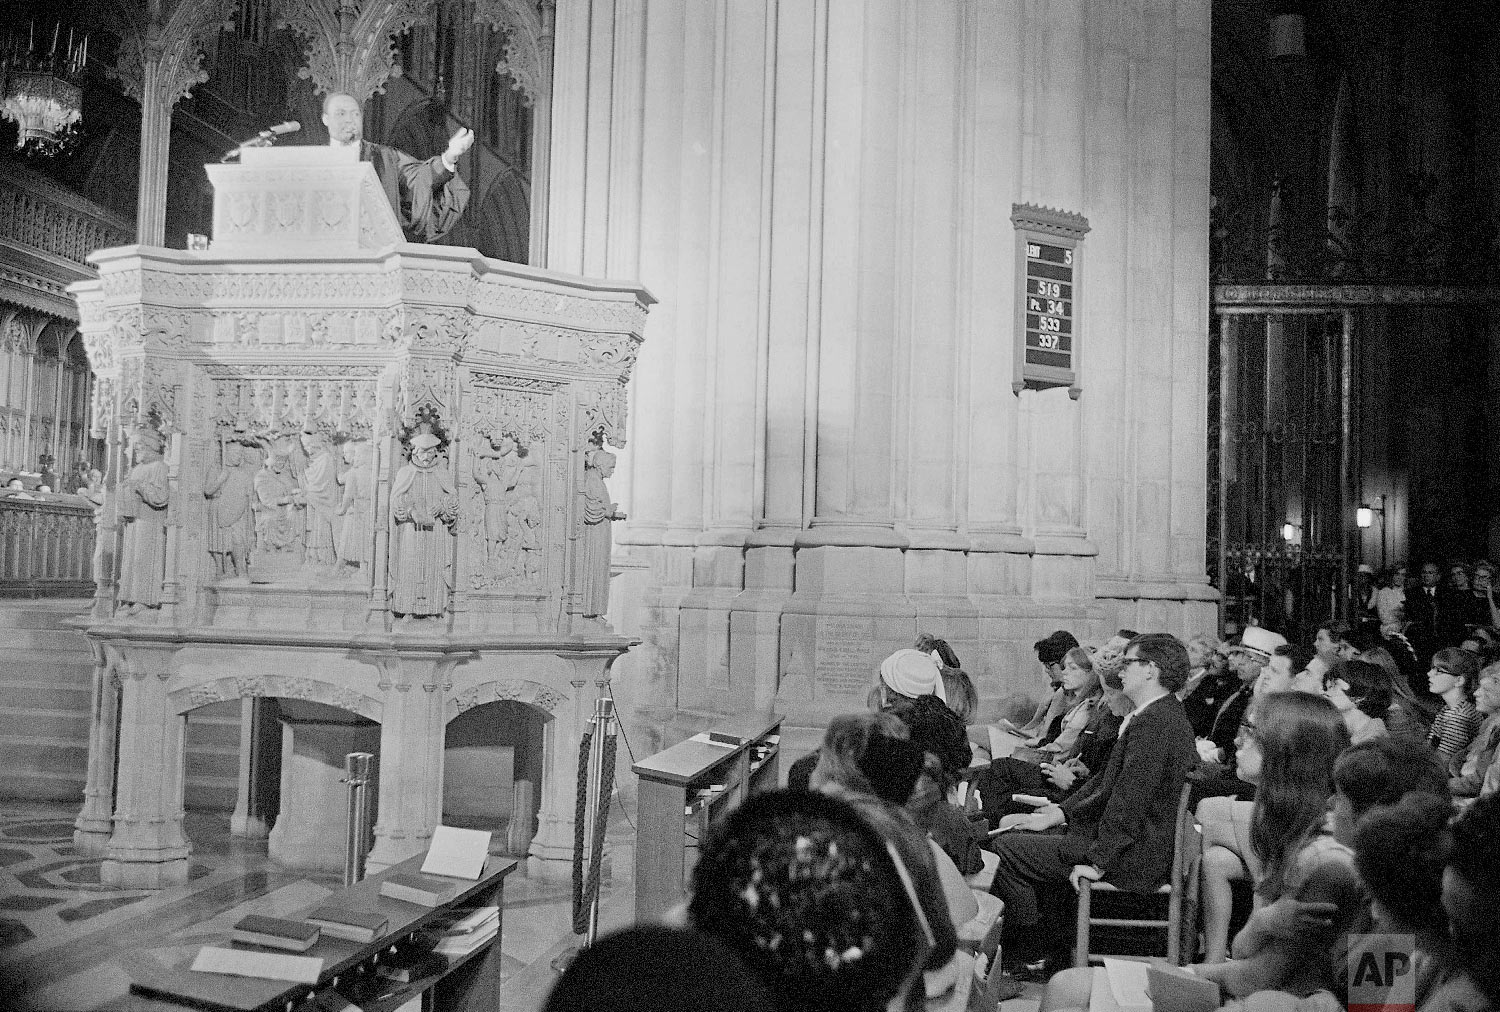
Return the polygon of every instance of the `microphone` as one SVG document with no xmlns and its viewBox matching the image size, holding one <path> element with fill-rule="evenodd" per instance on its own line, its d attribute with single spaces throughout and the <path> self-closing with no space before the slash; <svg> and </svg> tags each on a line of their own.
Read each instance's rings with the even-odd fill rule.
<svg viewBox="0 0 1500 1012">
<path fill-rule="evenodd" d="M 280 123 L 267 128 L 259 132 L 252 138 L 231 149 L 221 158 L 221 162 L 226 162 L 240 154 L 244 149 L 271 145 L 275 137 L 300 131 L 301 127 L 300 122 L 294 120 Z"/>
</svg>

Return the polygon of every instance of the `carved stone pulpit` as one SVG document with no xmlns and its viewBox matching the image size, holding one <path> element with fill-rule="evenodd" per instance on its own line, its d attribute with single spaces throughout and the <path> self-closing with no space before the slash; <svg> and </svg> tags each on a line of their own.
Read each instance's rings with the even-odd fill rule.
<svg viewBox="0 0 1500 1012">
<path fill-rule="evenodd" d="M 75 285 L 84 339 L 96 377 L 95 427 L 108 442 L 108 499 L 101 518 L 97 590 L 92 637 L 98 659 L 88 788 L 75 835 L 82 850 L 104 854 L 106 882 L 147 888 L 186 880 L 190 844 L 182 831 L 184 715 L 205 704 L 251 696 L 331 705 L 379 724 L 380 786 L 372 868 L 422 852 L 442 812 L 444 726 L 459 713 L 504 700 L 529 707 L 544 719 L 538 828 L 529 855 L 544 871 L 571 859 L 578 741 L 614 660 L 632 644 L 603 623 L 600 596 L 597 463 L 625 436 L 626 390 L 652 297 L 637 285 L 571 277 L 480 257 L 473 249 L 405 244 L 369 166 L 309 147 L 278 151 L 237 166 L 214 166 L 215 236 L 207 252 L 132 246 L 96 252 L 99 279 Z"/>
</svg>

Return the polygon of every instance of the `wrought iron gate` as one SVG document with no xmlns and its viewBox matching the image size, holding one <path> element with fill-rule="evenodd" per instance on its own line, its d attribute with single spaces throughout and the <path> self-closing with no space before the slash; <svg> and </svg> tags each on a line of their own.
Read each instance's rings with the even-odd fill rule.
<svg viewBox="0 0 1500 1012">
<path fill-rule="evenodd" d="M 1212 491 L 1209 565 L 1222 596 L 1221 629 L 1235 633 L 1251 622 L 1274 629 L 1294 640 L 1310 641 L 1318 623 L 1343 612 L 1348 586 L 1353 496 L 1350 460 L 1354 330 L 1349 308 L 1243 306 L 1216 304 L 1218 328 L 1211 345 L 1211 368 L 1217 368 L 1216 441 L 1210 441 L 1210 474 L 1219 478 Z"/>
</svg>

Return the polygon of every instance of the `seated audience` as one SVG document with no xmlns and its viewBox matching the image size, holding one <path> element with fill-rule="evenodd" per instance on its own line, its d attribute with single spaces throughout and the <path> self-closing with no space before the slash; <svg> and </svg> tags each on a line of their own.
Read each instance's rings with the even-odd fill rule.
<svg viewBox="0 0 1500 1012">
<path fill-rule="evenodd" d="M 1479 669 L 1478 658 L 1474 653 L 1451 646 L 1435 653 L 1428 677 L 1430 691 L 1443 700 L 1443 706 L 1434 720 L 1427 739 L 1445 763 L 1463 753 L 1478 731 L 1483 719 L 1473 705 L 1472 696 Z"/>
<path fill-rule="evenodd" d="M 1467 1012 L 1500 1007 L 1500 946 L 1495 926 L 1500 923 L 1500 797 L 1492 796 L 1478 799 L 1451 827 L 1451 840 L 1443 879 L 1442 904 L 1447 915 L 1454 948 L 1455 974 L 1439 988 L 1420 1008 L 1418 1012 Z"/>
<path fill-rule="evenodd" d="M 1206 635 L 1193 637 L 1187 644 L 1191 667 L 1188 681 L 1179 695 L 1184 704 L 1185 712 L 1196 738 L 1206 737 L 1220 705 L 1239 685 L 1239 679 L 1227 670 L 1228 656 L 1216 637 Z"/>
<path fill-rule="evenodd" d="M 925 765 L 904 807 L 918 827 L 929 834 L 966 877 L 982 870 L 981 847 L 984 836 L 984 827 L 971 821 L 961 809 L 947 800 L 959 776 L 967 768 L 970 753 L 964 727 L 957 716 L 932 695 L 911 700 L 899 700 L 887 709 L 907 726 L 911 742 L 926 752 Z"/>
<path fill-rule="evenodd" d="M 1365 903 L 1350 849 L 1325 831 L 1325 814 L 1332 791 L 1332 772 L 1337 758 L 1350 741 L 1341 716 L 1328 700 L 1302 693 L 1279 693 L 1265 697 L 1256 707 L 1237 744 L 1240 775 L 1258 784 L 1250 834 L 1252 850 L 1263 868 L 1255 886 L 1256 911 L 1234 940 L 1229 961 L 1195 966 L 1195 973 L 1220 984 L 1225 994 L 1242 999 L 1255 991 L 1274 990 L 1302 996 L 1340 986 L 1344 968 L 1330 957 L 1330 946 L 1336 936 L 1347 932 L 1364 910 Z M 1333 903 L 1331 929 L 1321 945 L 1286 939 L 1276 918 L 1284 909 L 1274 905 L 1285 896 L 1301 902 Z"/>
<path fill-rule="evenodd" d="M 1416 986 L 1416 1005 L 1423 1006 L 1434 991 L 1454 976 L 1455 969 L 1447 919 L 1441 904 L 1445 852 L 1449 844 L 1447 828 L 1453 809 L 1448 800 L 1440 795 L 1411 792 L 1394 804 L 1374 807 L 1361 818 L 1353 831 L 1356 868 L 1370 896 L 1376 932 L 1414 937 L 1415 946 L 1413 957 Z"/>
<path fill-rule="evenodd" d="M 1058 755 L 1066 758 L 1076 753 L 1076 742 L 1101 703 L 1102 695 L 1093 660 L 1088 651 L 1076 646 L 1065 653 L 1061 686 L 1067 693 L 1066 708 L 1043 733 L 1027 739 L 1025 743 L 1031 754 L 1013 753 L 1014 757 L 1038 761 Z"/>
<path fill-rule="evenodd" d="M 1367 645 L 1358 651 L 1355 658 L 1378 666 L 1384 674 L 1391 702 L 1388 713 L 1382 718 L 1388 733 L 1394 737 L 1401 737 L 1420 742 L 1425 741 L 1428 731 L 1428 719 L 1420 701 L 1411 688 L 1409 675 L 1402 668 L 1387 645 L 1370 638 Z"/>
<path fill-rule="evenodd" d="M 1463 753 L 1449 761 L 1449 790 L 1455 798 L 1471 798 L 1480 795 L 1487 773 L 1494 762 L 1500 738 L 1500 663 L 1493 663 L 1481 670 L 1475 698 L 1476 707 L 1485 722 Z"/>
<path fill-rule="evenodd" d="M 1343 718 L 1353 744 L 1389 735 L 1384 717 L 1390 712 L 1389 681 L 1384 671 L 1374 664 L 1358 660 L 1340 661 L 1325 675 L 1324 693 Z"/>
<path fill-rule="evenodd" d="M 1309 665 L 1317 661 L 1313 649 L 1297 644 L 1286 643 L 1276 647 L 1268 661 L 1262 668 L 1253 688 L 1253 694 L 1256 698 L 1277 692 L 1296 691 L 1307 691 L 1317 695 L 1322 693 L 1322 679 L 1318 679 L 1315 687 L 1309 683 L 1307 672 Z"/>
<path fill-rule="evenodd" d="M 668 1008 L 682 1012 L 779 1012 L 767 986 L 745 966 L 738 955 L 721 941 L 691 929 L 642 924 L 602 936 L 593 945 L 581 951 L 553 987 L 541 1012 L 659 1012 Z"/>
<path fill-rule="evenodd" d="M 911 648 L 903 648 L 888 656 L 880 665 L 876 682 L 869 691 L 866 702 L 870 710 L 879 710 L 901 699 L 913 699 L 923 695 L 935 695 L 946 703 L 946 696 L 936 662 L 931 655 Z M 793 762 L 788 770 L 788 787 L 805 789 L 819 760 L 818 751 L 814 750 Z"/>
<path fill-rule="evenodd" d="M 1058 805 L 1049 805 L 1037 811 L 1038 830 L 1067 825 L 1060 836 L 1014 830 L 996 838 L 993 843 L 1000 860 L 991 891 L 1006 902 L 1006 934 L 1032 948 L 1012 945 L 1006 957 L 1014 962 L 1037 954 L 1066 962 L 1072 923 L 1070 882 L 1083 878 L 1107 880 L 1125 890 L 1147 891 L 1164 882 L 1170 872 L 1179 795 L 1194 758 L 1192 732 L 1176 694 L 1186 681 L 1189 664 L 1185 648 L 1174 636 L 1160 633 L 1137 636 L 1129 643 L 1124 657 L 1123 686 L 1134 707 L 1122 726 L 1107 766 L 1082 789 Z"/>
<path fill-rule="evenodd" d="M 1035 642 L 1034 647 L 1039 661 L 1048 675 L 1052 690 L 1037 707 L 1032 717 L 1024 725 L 1018 726 L 1003 717 L 996 725 L 1001 731 L 1009 731 L 1023 738 L 1043 734 L 1057 716 L 1065 711 L 1067 700 L 1066 690 L 1062 687 L 1063 661 L 1068 651 L 1079 646 L 1072 634 L 1059 629 L 1045 639 Z"/>
<path fill-rule="evenodd" d="M 1239 679 L 1239 685 L 1220 705 L 1206 734 L 1197 740 L 1197 750 L 1203 762 L 1228 767 L 1234 752 L 1234 743 L 1242 718 L 1252 699 L 1254 686 L 1265 666 L 1269 664 L 1274 650 L 1287 642 L 1281 635 L 1257 626 L 1246 627 L 1239 643 L 1231 647 L 1229 653 L 1229 668 Z"/>
<path fill-rule="evenodd" d="M 853 805 L 899 851 L 913 877 L 925 913 L 946 955 L 942 963 L 929 964 L 925 990 L 933 997 L 952 989 L 973 965 L 968 954 L 955 955 L 947 940 L 956 939 L 955 926 L 967 923 L 978 914 L 978 902 L 962 875 L 936 842 L 916 826 L 902 807 L 909 801 L 925 763 L 926 753 L 908 738 L 908 728 L 890 712 L 864 713 L 836 716 L 827 729 L 811 781 L 813 790 L 837 796 Z"/>
<path fill-rule="evenodd" d="M 1057 803 L 1082 787 L 1091 775 L 1105 769 L 1122 720 L 1134 705 L 1124 693 L 1120 675 L 1124 655 L 1102 651 L 1093 664 L 1101 680 L 1103 705 L 1096 707 L 1090 722 L 1078 738 L 1076 755 L 1038 764 L 1013 757 L 995 760 L 971 778 L 980 795 L 982 810 L 990 829 L 998 828 L 1006 817 L 1034 812 L 1034 806 L 1013 800 L 1015 795 L 1040 796 Z"/>
<path fill-rule="evenodd" d="M 783 1012 L 845 1009 L 855 1012 L 880 1012 L 888 1007 L 921 1007 L 918 980 L 924 966 L 945 964 L 955 953 L 954 931 L 944 909 L 913 901 L 896 862 L 909 856 L 899 845 L 893 848 L 862 812 L 845 800 L 815 791 L 773 791 L 752 796 L 711 829 L 692 874 L 688 919 L 696 929 L 723 942 L 762 980 Z M 908 866 L 907 873 L 920 892 L 920 873 Z"/>
<path fill-rule="evenodd" d="M 1334 792 L 1329 803 L 1328 825 L 1335 838 L 1346 845 L 1352 845 L 1355 826 L 1359 818 L 1373 807 L 1394 804 L 1406 794 L 1415 791 L 1446 796 L 1446 775 L 1428 747 L 1402 739 L 1387 737 L 1350 746 L 1338 758 L 1333 771 Z"/>
</svg>

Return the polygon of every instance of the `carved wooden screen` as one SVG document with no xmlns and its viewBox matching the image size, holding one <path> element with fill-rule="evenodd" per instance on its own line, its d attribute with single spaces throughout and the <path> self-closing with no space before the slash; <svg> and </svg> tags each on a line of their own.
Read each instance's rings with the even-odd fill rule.
<svg viewBox="0 0 1500 1012">
<path fill-rule="evenodd" d="M 1220 305 L 1211 358 L 1217 377 L 1217 431 L 1210 445 L 1214 498 L 1210 505 L 1210 568 L 1223 597 L 1222 622 L 1225 632 L 1236 632 L 1252 621 L 1284 633 L 1291 640 L 1310 641 L 1318 622 L 1343 612 L 1352 511 L 1350 484 L 1350 408 L 1352 401 L 1352 318 L 1346 309 L 1305 307 L 1269 309 Z"/>
</svg>

